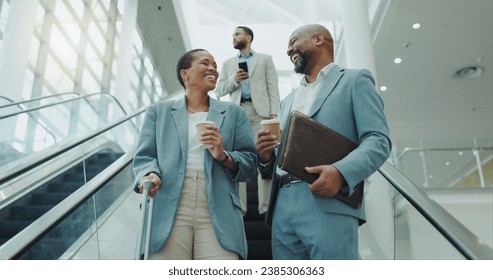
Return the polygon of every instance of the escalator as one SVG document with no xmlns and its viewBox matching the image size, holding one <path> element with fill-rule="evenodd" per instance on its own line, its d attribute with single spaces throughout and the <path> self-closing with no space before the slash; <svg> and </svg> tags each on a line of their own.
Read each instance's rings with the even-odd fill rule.
<svg viewBox="0 0 493 280">
<path fill-rule="evenodd" d="M 123 153 L 104 148 L 99 150 L 85 160 L 85 162 L 79 162 L 63 171 L 45 183 L 42 184 L 0 210 L 0 223 L 2 226 L 0 229 L 0 246 L 65 199 L 88 181 L 92 179 L 122 155 Z M 70 236 L 60 235 L 38 246 L 37 250 L 32 250 L 23 258 L 30 259 L 58 259 L 72 245 L 75 240 Z M 92 219 L 88 218 L 82 219 L 79 214 L 79 219 L 72 221 L 65 221 L 64 223 L 70 224 L 72 233 L 77 232 L 81 234 L 90 227 Z M 98 211 L 105 211 L 108 206 L 106 203 Z"/>
<path fill-rule="evenodd" d="M 4 220 L 25 225 L 11 230 L 0 246 L 0 259 L 134 259 L 139 214 L 140 195 L 132 191 L 133 174 L 131 168 L 137 136 L 135 125 L 143 114 L 144 109 L 115 121 L 109 122 L 86 135 L 70 141 L 60 141 L 61 144 L 38 154 L 42 159 L 31 157 L 28 166 L 11 164 L 10 174 L 0 174 L 0 197 L 20 197 L 20 199 L 4 199 L 0 202 L 0 223 L 4 228 Z M 368 222 L 360 230 L 360 258 L 365 259 L 414 259 L 438 258 L 436 255 L 413 255 L 414 245 L 422 242 L 410 242 L 411 224 L 404 218 L 409 211 L 418 216 L 426 231 L 424 238 L 433 236 L 433 242 L 426 243 L 429 250 L 446 253 L 445 259 L 493 259 L 493 249 L 484 242 L 432 200 L 418 187 L 387 162 L 369 182 L 370 187 L 366 188 Z M 264 228 L 262 216 L 256 214 L 256 184 L 250 182 L 247 186 L 250 198 L 245 222 L 249 247 L 249 259 L 267 260 L 272 258 L 270 251 L 270 233 Z M 22 201 L 27 204 L 37 201 L 35 206 L 22 210 Z M 79 178 L 79 183 L 72 185 L 68 183 L 71 178 Z M 30 187 L 18 187 L 28 181 Z M 70 192 L 62 194 L 61 190 L 67 190 L 73 188 Z M 92 170 L 92 164 L 100 165 Z M 110 159 L 103 164 L 104 158 Z M 73 167 L 76 173 L 70 173 Z"/>
<path fill-rule="evenodd" d="M 7 132 L 0 136 L 0 201 L 0 247 L 4 247 L 28 229 L 36 226 L 43 217 L 52 216 L 57 206 L 67 201 L 90 181 L 126 153 L 133 153 L 138 133 L 136 122 L 143 111 L 127 119 L 124 111 L 114 98 L 104 94 L 95 94 L 83 97 L 61 98 L 48 97 L 53 101 L 39 100 L 4 104 L 0 109 L 0 125 Z M 72 214 L 64 213 L 65 218 L 42 239 L 31 239 L 31 249 L 16 256 L 20 259 L 58 259 L 86 232 L 90 230 L 98 216 L 93 215 L 94 211 L 104 213 L 127 187 L 134 178 L 127 172 L 124 181 L 110 183 L 102 192 L 104 199 L 92 200 L 91 203 L 80 202 Z M 28 127 L 36 127 L 35 132 L 43 136 L 50 135 L 50 143 L 41 146 L 36 141 L 37 136 L 29 135 Z M 25 124 L 26 131 L 24 137 L 18 137 L 19 132 L 8 128 L 14 125 L 19 126 L 20 121 Z M 64 120 L 59 117 L 66 112 L 85 113 L 93 117 L 81 118 L 68 115 Z M 109 107 L 113 116 L 103 114 Z M 101 108 L 100 104 L 107 104 L 106 110 Z M 115 112 L 114 108 L 120 108 L 119 113 Z"/>
<path fill-rule="evenodd" d="M 244 217 L 245 230 L 246 234 L 248 249 L 248 260 L 272 260 L 271 241 L 271 231 L 266 227 L 265 220 L 265 214 L 260 215 L 258 211 L 258 194 L 257 196 L 258 187 L 257 178 L 248 182 L 247 183 L 247 212 Z"/>
</svg>

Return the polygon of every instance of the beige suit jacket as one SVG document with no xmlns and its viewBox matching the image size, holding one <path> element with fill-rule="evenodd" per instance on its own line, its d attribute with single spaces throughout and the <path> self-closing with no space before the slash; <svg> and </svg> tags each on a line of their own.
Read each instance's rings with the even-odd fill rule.
<svg viewBox="0 0 493 280">
<path fill-rule="evenodd" d="M 254 108 L 259 115 L 265 118 L 269 118 L 273 114 L 277 115 L 279 110 L 280 96 L 279 97 L 278 78 L 277 73 L 271 56 L 251 51 L 254 55 L 248 60 L 251 97 Z M 225 61 L 220 72 L 219 79 L 215 92 L 218 97 L 230 95 L 230 101 L 236 104 L 240 104 L 241 94 L 241 83 L 237 83 L 235 79 L 235 73 L 239 67 L 238 66 L 239 57 L 235 56 Z"/>
</svg>

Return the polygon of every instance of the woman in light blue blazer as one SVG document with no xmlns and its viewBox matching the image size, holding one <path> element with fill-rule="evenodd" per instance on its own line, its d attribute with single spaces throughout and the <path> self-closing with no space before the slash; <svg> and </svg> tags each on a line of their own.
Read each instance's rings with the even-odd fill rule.
<svg viewBox="0 0 493 280">
<path fill-rule="evenodd" d="M 241 203 L 238 194 L 238 182 L 245 182 L 257 177 L 257 154 L 252 131 L 247 114 L 241 106 L 228 102 L 221 102 L 209 97 L 208 92 L 215 88 L 218 75 L 217 66 L 213 56 L 204 49 L 195 49 L 184 54 L 177 63 L 177 78 L 186 91 L 185 97 L 175 101 L 161 101 L 149 106 L 144 120 L 133 165 L 136 181 L 133 189 L 142 193 L 142 179 L 152 180 L 153 186 L 148 193 L 155 198 L 151 235 L 150 259 L 246 259 L 247 248 Z M 198 135 L 195 124 L 206 120 L 211 121 L 216 125 L 207 125 L 205 130 Z M 201 147 L 208 144 L 210 148 Z"/>
</svg>

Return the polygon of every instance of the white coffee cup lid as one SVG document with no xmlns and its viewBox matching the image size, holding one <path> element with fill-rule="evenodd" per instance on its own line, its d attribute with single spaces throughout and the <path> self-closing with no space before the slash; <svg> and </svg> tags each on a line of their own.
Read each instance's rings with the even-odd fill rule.
<svg viewBox="0 0 493 280">
<path fill-rule="evenodd" d="M 202 121 L 200 122 L 199 122 L 195 125 L 197 126 L 203 124 L 209 124 L 214 125 L 216 124 L 212 121 Z"/>
<path fill-rule="evenodd" d="M 279 119 L 277 118 L 273 118 L 275 119 L 269 119 L 263 120 L 261 121 L 261 125 L 265 125 L 270 124 L 279 123 Z"/>
</svg>

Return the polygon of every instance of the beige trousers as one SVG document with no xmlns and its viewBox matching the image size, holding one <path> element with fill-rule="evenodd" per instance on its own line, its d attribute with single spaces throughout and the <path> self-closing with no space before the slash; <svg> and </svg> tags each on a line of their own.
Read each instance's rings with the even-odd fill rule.
<svg viewBox="0 0 493 280">
<path fill-rule="evenodd" d="M 208 206 L 207 195 L 205 189 L 205 179 L 203 171 L 187 169 L 181 198 L 175 224 L 167 241 L 161 250 L 149 255 L 149 259 L 188 260 L 210 260 L 217 259 L 222 260 L 229 259 L 235 260 L 239 259 L 238 254 L 226 250 L 222 248 L 217 239 L 211 221 Z"/>
<path fill-rule="evenodd" d="M 258 208 L 259 214 L 264 214 L 267 210 L 270 197 L 271 187 L 271 179 L 266 180 L 262 179 L 261 175 L 259 174 L 257 179 L 258 187 Z M 255 143 L 257 139 L 258 133 L 261 129 L 260 122 L 265 119 L 257 114 L 251 102 L 245 102 L 240 104 L 247 112 L 249 116 Z M 242 205 L 245 214 L 247 210 L 247 190 L 246 183 L 241 182 L 239 185 L 239 192 Z"/>
</svg>

